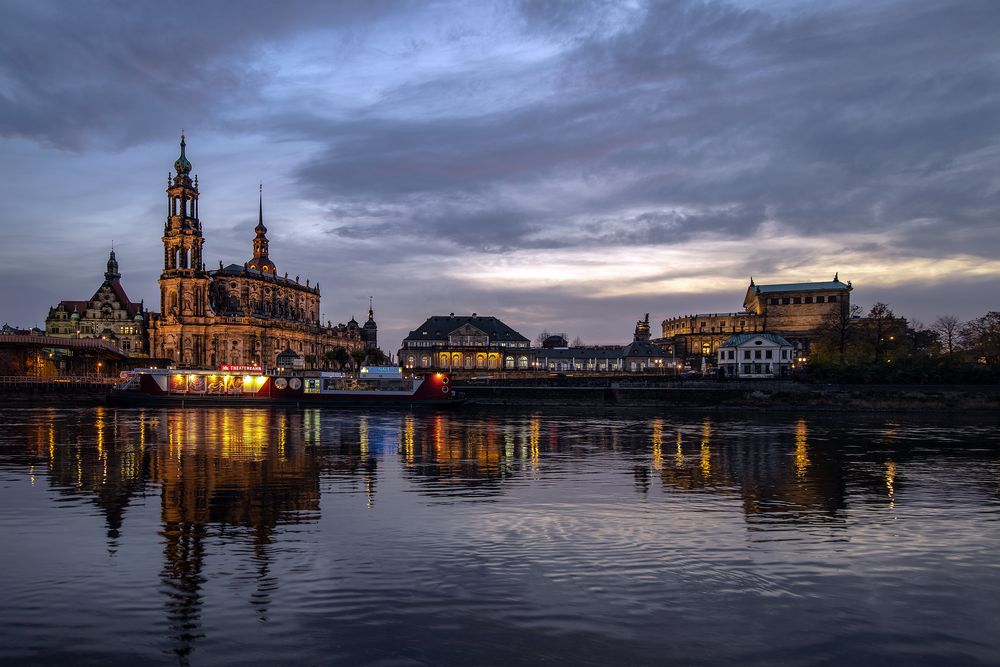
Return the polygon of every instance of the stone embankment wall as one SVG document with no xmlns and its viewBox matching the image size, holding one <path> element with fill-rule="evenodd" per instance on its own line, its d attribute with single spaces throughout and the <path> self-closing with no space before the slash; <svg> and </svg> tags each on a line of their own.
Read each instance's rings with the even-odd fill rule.
<svg viewBox="0 0 1000 667">
<path fill-rule="evenodd" d="M 486 385 L 455 384 L 455 389 L 473 405 L 518 406 L 607 406 L 717 409 L 761 411 L 774 410 L 859 411 L 935 411 L 976 410 L 1000 412 L 1000 386 L 838 385 L 812 386 L 793 383 L 773 383 L 711 386 L 706 386 L 610 386 L 602 387 Z"/>
</svg>

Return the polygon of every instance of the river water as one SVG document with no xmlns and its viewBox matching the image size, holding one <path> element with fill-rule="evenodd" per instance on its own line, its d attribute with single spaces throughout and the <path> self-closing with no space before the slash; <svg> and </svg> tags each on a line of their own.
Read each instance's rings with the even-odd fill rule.
<svg viewBox="0 0 1000 667">
<path fill-rule="evenodd" d="M 770 415 L 747 418 L 693 414 L 493 413 L 382 413 L 249 409 L 3 409 L 0 419 L 0 661 L 16 664 L 95 664 L 649 665 L 994 665 L 1000 662 L 1000 434 L 996 420 Z"/>
</svg>

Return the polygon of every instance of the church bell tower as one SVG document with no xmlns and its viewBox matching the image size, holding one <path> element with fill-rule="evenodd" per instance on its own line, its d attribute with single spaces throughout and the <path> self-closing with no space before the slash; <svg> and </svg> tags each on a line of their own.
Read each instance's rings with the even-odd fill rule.
<svg viewBox="0 0 1000 667">
<path fill-rule="evenodd" d="M 168 203 L 167 215 L 163 230 L 164 266 L 159 281 L 161 292 L 161 317 L 154 347 L 154 354 L 184 365 L 203 366 L 207 359 L 204 326 L 213 315 L 208 301 L 211 278 L 204 267 L 202 229 L 199 217 L 199 192 L 197 176 L 191 178 L 192 165 L 186 156 L 186 140 L 182 132 L 180 144 L 180 155 L 174 163 L 175 176 L 168 175 L 167 189 Z"/>
<path fill-rule="evenodd" d="M 168 173 L 168 213 L 164 228 L 163 242 L 164 246 L 164 276 L 193 276 L 205 273 L 202 254 L 203 239 L 201 225 L 198 215 L 198 200 L 199 194 L 197 178 L 192 182 L 190 175 L 192 167 L 186 156 L 186 141 L 182 133 L 180 145 L 180 155 L 174 164 L 176 175 L 171 178 Z"/>
</svg>

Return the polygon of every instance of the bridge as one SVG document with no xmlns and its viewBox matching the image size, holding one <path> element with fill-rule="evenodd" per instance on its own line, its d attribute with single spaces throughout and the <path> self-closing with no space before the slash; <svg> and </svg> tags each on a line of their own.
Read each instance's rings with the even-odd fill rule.
<svg viewBox="0 0 1000 667">
<path fill-rule="evenodd" d="M 12 335 L 0 335 L 0 347 L 9 347 L 27 349 L 51 348 L 94 353 L 101 355 L 105 355 L 110 359 L 124 359 L 129 356 L 114 345 L 100 338 L 68 338 L 53 336 L 22 335 L 18 334 Z"/>
<path fill-rule="evenodd" d="M 66 338 L 54 336 L 15 334 L 1 334 L 0 339 L 0 376 L 13 376 L 55 379 L 61 376 L 83 377 L 92 376 L 117 376 L 119 371 L 128 369 L 135 364 L 128 354 L 109 342 L 98 338 Z"/>
</svg>

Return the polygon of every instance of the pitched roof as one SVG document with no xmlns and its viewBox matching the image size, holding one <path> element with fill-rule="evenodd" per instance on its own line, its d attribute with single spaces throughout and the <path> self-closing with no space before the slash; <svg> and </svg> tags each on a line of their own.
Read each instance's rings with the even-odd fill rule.
<svg viewBox="0 0 1000 667">
<path fill-rule="evenodd" d="M 241 276 L 262 279 L 271 282 L 306 291 L 318 293 L 318 284 L 307 285 L 303 283 L 297 282 L 293 279 L 253 269 L 250 269 L 243 265 L 235 264 L 231 264 L 207 272 L 213 277 L 220 276 Z"/>
<path fill-rule="evenodd" d="M 799 291 L 818 291 L 841 290 L 850 290 L 850 286 L 837 280 L 838 281 L 818 282 L 812 282 L 781 284 L 761 285 L 756 285 L 756 291 L 760 293 L 790 292 Z"/>
<path fill-rule="evenodd" d="M 541 359 L 612 359 L 635 358 L 662 358 L 665 354 L 662 349 L 646 341 L 636 341 L 624 346 L 602 346 L 557 348 L 551 349 L 543 348 L 535 350 L 536 358 Z"/>
<path fill-rule="evenodd" d="M 110 284 L 111 289 L 120 303 L 125 307 L 130 317 L 134 317 L 140 311 L 140 304 L 131 302 L 121 285 L 119 280 L 113 280 Z"/>
<path fill-rule="evenodd" d="M 735 334 L 722 343 L 721 347 L 735 347 L 743 344 L 757 337 L 770 341 L 781 346 L 786 346 L 791 347 L 791 343 L 781 336 L 777 334 L 769 333 L 759 333 L 745 333 Z"/>
<path fill-rule="evenodd" d="M 665 351 L 647 341 L 635 341 L 630 344 L 625 346 L 622 350 L 622 357 L 665 357 Z"/>
<path fill-rule="evenodd" d="M 89 301 L 62 300 L 58 305 L 64 307 L 65 310 L 70 313 L 75 312 L 83 313 L 87 309 Z"/>
<path fill-rule="evenodd" d="M 489 316 L 433 316 L 429 318 L 419 327 L 411 332 L 404 340 L 446 340 L 451 332 L 464 325 L 471 325 L 484 332 L 491 342 L 502 341 L 528 342 L 528 339 L 495 317 Z"/>
</svg>

